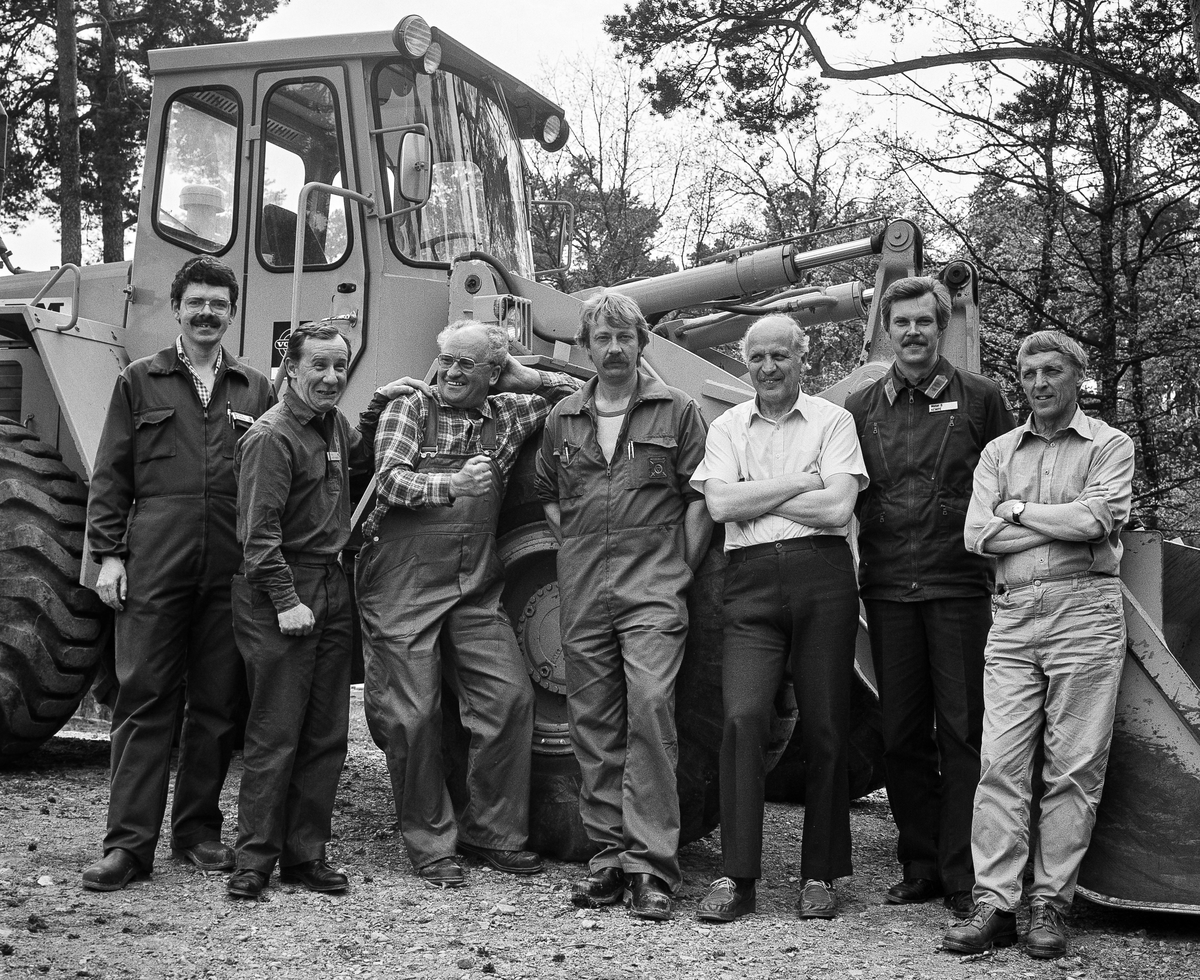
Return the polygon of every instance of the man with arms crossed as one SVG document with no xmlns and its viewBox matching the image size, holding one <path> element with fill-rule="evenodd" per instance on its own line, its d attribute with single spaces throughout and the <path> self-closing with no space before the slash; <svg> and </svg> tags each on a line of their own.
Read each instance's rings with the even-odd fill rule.
<svg viewBox="0 0 1200 980">
<path fill-rule="evenodd" d="M 772 704 L 786 669 L 795 685 L 807 762 L 799 917 L 832 919 L 837 914 L 833 879 L 851 874 L 847 748 L 858 604 L 853 559 L 846 537 L 857 494 L 868 482 L 851 415 L 828 401 L 805 394 L 800 385 L 807 353 L 807 337 L 790 317 L 773 313 L 753 323 L 743 341 L 743 353 L 757 397 L 727 410 L 709 429 L 705 458 L 692 477 L 692 486 L 703 489 L 711 517 L 726 524 L 723 681 L 724 728 L 720 761 L 721 832 L 724 876 L 713 883 L 697 914 L 705 921 L 730 921 L 756 908 L 756 879 L 760 876 L 766 752 Z"/>
<path fill-rule="evenodd" d="M 432 395 L 396 399 L 381 415 L 376 442 L 378 506 L 365 524 L 356 580 L 363 630 L 365 669 L 364 707 L 373 738 L 386 755 L 401 832 L 413 867 L 429 886 L 443 888 L 463 886 L 464 872 L 454 857 L 457 848 L 509 874 L 528 875 L 542 871 L 541 857 L 527 849 L 533 707 L 532 685 L 510 623 L 502 607 L 503 572 L 494 537 L 507 478 L 524 441 L 538 430 L 554 403 L 577 388 L 572 378 L 525 367 L 509 355 L 507 333 L 502 327 L 466 320 L 453 323 L 439 335 L 438 384 Z M 470 736 L 466 781 L 469 800 L 456 818 L 442 768 L 442 677 L 457 695 L 462 722 Z"/>
<path fill-rule="evenodd" d="M 573 887 L 572 900 L 583 908 L 611 905 L 626 897 L 636 917 L 657 920 L 670 918 L 671 896 L 682 883 L 677 853 L 680 826 L 674 698 L 675 680 L 683 659 L 688 623 L 686 593 L 708 546 L 712 526 L 701 494 L 687 483 L 704 454 L 705 427 L 693 399 L 638 368 L 651 334 L 636 302 L 617 293 L 603 292 L 583 305 L 576 341 L 596 367 L 596 379 L 555 407 L 546 424 L 537 464 L 537 489 L 550 523 L 561 543 L 557 562 L 570 732 L 581 773 L 580 811 L 588 836 L 600 849 L 590 860 L 590 874 Z"/>
<path fill-rule="evenodd" d="M 182 692 L 186 691 L 171 823 L 174 854 L 209 872 L 233 867 L 233 851 L 221 841 L 222 815 L 219 800 L 236 734 L 235 714 L 245 692 L 244 675 L 232 628 L 229 580 L 242 560 L 235 536 L 236 506 L 234 451 L 239 437 L 274 401 L 269 380 L 222 347 L 222 338 L 236 315 L 238 283 L 232 268 L 204 255 L 186 262 L 171 282 L 171 306 L 182 331 L 172 346 L 126 366 L 115 387 L 101 437 L 88 505 L 88 542 L 101 568 L 95 589 L 115 612 L 116 672 L 120 685 L 112 719 L 110 800 L 103 858 L 83 871 L 83 887 L 101 891 L 121 890 L 136 874 L 150 872 L 166 806 L 172 748 Z"/>
<path fill-rule="evenodd" d="M 881 708 L 888 798 L 899 832 L 897 851 L 904 877 L 887 891 L 888 903 L 921 903 L 945 893 L 945 905 L 963 919 L 972 912 L 971 814 L 978 775 L 983 712 L 983 652 L 990 623 L 994 574 L 991 560 L 963 548 L 963 527 L 976 463 L 985 444 L 1014 427 L 997 384 L 952 366 L 937 350 L 951 316 L 952 300 L 944 284 L 931 277 L 897 279 L 886 290 L 880 307 L 896 357 L 887 375 L 847 398 L 871 481 L 859 498 L 859 584 L 866 611 Z"/>
<path fill-rule="evenodd" d="M 288 384 L 282 400 L 253 425 L 237 448 L 238 536 L 244 548 L 244 565 L 232 582 L 234 628 L 245 663 L 251 703 L 246 729 L 238 818 L 237 867 L 226 888 L 234 897 L 259 898 L 278 860 L 281 880 L 321 892 L 343 891 L 349 886 L 346 876 L 330 868 L 325 860 L 336 790 L 347 750 L 352 606 L 339 557 L 350 535 L 351 505 L 348 471 L 370 466 L 374 421 L 389 396 L 413 391 L 409 378 L 378 390 L 355 431 L 336 407 L 347 385 L 350 345 L 331 320 L 299 325 L 290 332 L 285 362 Z"/>
<path fill-rule="evenodd" d="M 1032 410 L 1027 423 L 986 445 L 978 465 L 965 530 L 965 545 L 976 554 L 998 556 L 999 599 L 985 654 L 982 766 L 972 825 L 976 909 L 970 920 L 947 930 L 942 943 L 950 951 L 972 954 L 1017 942 L 1015 919 L 1029 849 L 1032 763 L 1039 743 L 1044 747 L 1043 783 L 1034 857 L 1026 953 L 1037 958 L 1061 957 L 1067 946 L 1063 914 L 1072 903 L 1079 867 L 1088 846 L 1103 785 L 1125 652 L 1125 630 L 1119 569 L 1122 547 L 1119 536 L 1130 510 L 1135 449 L 1129 437 L 1078 409 L 1078 392 L 1087 370 L 1087 356 L 1078 343 L 1058 331 L 1040 331 L 1022 341 L 1017 358 L 1019 378 Z"/>
</svg>

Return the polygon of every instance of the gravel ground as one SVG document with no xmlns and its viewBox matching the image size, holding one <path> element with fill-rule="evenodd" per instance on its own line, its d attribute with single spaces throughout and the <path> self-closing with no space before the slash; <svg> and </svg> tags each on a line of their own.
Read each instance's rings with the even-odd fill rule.
<svg viewBox="0 0 1200 980">
<path fill-rule="evenodd" d="M 1069 957 L 1054 962 L 1033 961 L 1016 948 L 966 960 L 938 950 L 947 914 L 938 903 L 903 908 L 881 904 L 886 889 L 895 879 L 895 830 L 882 792 L 853 804 L 855 877 L 837 883 L 842 912 L 835 922 L 798 921 L 795 917 L 802 808 L 768 804 L 764 869 L 757 914 L 725 926 L 707 927 L 694 918 L 696 905 L 719 870 L 718 834 L 683 849 L 685 884 L 672 921 L 658 925 L 633 919 L 622 909 L 583 913 L 568 902 L 569 884 L 583 872 L 579 865 L 548 862 L 546 874 L 522 880 L 469 864 L 469 887 L 444 893 L 427 888 L 412 874 L 396 831 L 385 765 L 366 732 L 358 689 L 352 707 L 352 744 L 343 780 L 329 860 L 351 875 L 348 896 L 318 896 L 292 886 L 272 886 L 264 903 L 236 902 L 225 898 L 224 875 L 202 873 L 173 860 L 161 845 L 154 874 L 119 893 L 99 894 L 82 890 L 79 873 L 100 854 L 107 800 L 107 740 L 83 734 L 58 736 L 28 758 L 0 770 L 0 970 L 15 977 L 276 978 L 551 978 L 847 978 L 1140 978 L 1192 980 L 1200 975 L 1200 918 L 1117 911 L 1077 901 L 1069 919 L 1073 937 Z M 235 759 L 225 799 L 227 813 L 234 813 L 241 760 Z"/>
</svg>

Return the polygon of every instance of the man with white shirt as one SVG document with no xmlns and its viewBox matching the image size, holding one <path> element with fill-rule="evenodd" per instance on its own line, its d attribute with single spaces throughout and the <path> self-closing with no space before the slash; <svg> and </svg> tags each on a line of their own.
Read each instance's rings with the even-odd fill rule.
<svg viewBox="0 0 1200 980">
<path fill-rule="evenodd" d="M 743 353 L 757 397 L 729 409 L 710 426 L 704 459 L 693 475 L 691 485 L 703 490 L 711 517 L 726 524 L 725 628 L 723 666 L 724 729 L 720 760 L 721 832 L 724 876 L 713 883 L 697 914 L 705 921 L 730 921 L 755 909 L 756 879 L 760 877 L 766 753 L 773 700 L 786 670 L 794 681 L 807 760 L 799 917 L 832 919 L 836 913 L 833 879 L 851 874 L 847 749 L 858 604 L 854 564 L 846 535 L 857 496 L 868 481 L 851 414 L 827 401 L 804 394 L 799 383 L 807 357 L 807 338 L 792 318 L 774 313 L 754 322 L 743 341 Z"/>
</svg>

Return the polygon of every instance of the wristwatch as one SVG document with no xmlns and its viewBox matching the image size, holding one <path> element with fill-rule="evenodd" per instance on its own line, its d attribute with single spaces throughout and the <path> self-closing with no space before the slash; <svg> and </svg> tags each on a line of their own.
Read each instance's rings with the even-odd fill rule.
<svg viewBox="0 0 1200 980">
<path fill-rule="evenodd" d="M 1022 501 L 1017 501 L 1012 510 L 1012 523 L 1015 525 L 1021 525 L 1021 516 L 1026 506 L 1026 502 Z"/>
</svg>

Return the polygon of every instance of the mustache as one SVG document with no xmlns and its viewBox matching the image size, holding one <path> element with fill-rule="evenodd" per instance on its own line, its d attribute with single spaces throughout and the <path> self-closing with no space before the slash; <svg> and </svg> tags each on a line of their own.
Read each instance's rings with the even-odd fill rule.
<svg viewBox="0 0 1200 980">
<path fill-rule="evenodd" d="M 623 355 L 606 355 L 602 363 L 605 365 L 624 365 L 629 363 L 628 358 Z"/>
</svg>

